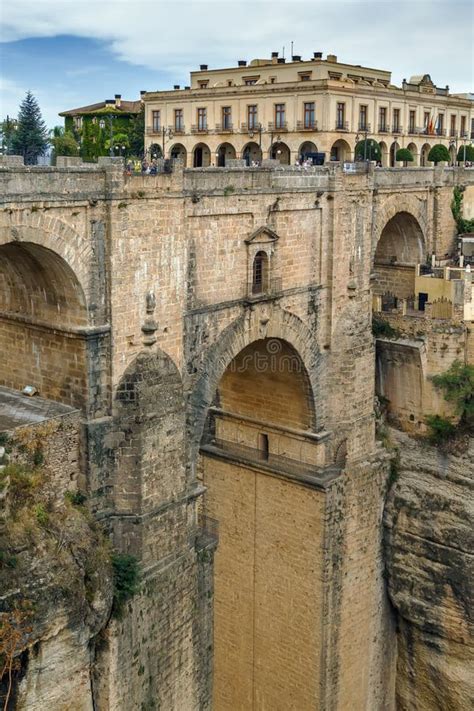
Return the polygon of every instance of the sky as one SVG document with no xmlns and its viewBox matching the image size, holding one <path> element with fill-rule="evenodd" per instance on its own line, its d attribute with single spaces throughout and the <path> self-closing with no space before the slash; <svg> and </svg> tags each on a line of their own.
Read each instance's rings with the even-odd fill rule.
<svg viewBox="0 0 474 711">
<path fill-rule="evenodd" d="M 269 57 L 271 52 L 284 50 L 287 58 L 292 52 L 309 59 L 315 51 L 336 54 L 341 61 L 392 71 L 392 81 L 397 84 L 412 75 L 428 73 L 438 86 L 449 85 L 452 92 L 474 91 L 474 0 L 288 0 L 97 0 L 0 0 L 0 117 L 17 116 L 19 103 L 28 89 L 35 94 L 48 127 L 63 123 L 57 112 L 113 98 L 116 93 L 129 100 L 138 100 L 140 90 L 170 89 L 174 84 L 189 85 L 189 73 L 203 63 L 212 68 L 236 66 L 237 60 Z"/>
</svg>

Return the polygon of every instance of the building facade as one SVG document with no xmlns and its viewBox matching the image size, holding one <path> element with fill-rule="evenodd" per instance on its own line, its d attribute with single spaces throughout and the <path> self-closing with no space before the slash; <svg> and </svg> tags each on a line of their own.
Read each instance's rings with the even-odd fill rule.
<svg viewBox="0 0 474 711">
<path fill-rule="evenodd" d="M 468 95 L 449 94 L 449 87 L 438 88 L 428 75 L 413 76 L 400 87 L 391 84 L 391 72 L 343 63 L 334 55 L 315 52 L 310 61 L 294 55 L 289 62 L 273 51 L 271 59 L 255 59 L 248 64 L 242 59 L 235 68 L 210 70 L 207 65 L 201 65 L 200 71 L 191 72 L 190 87 L 175 86 L 173 91 L 149 92 L 144 95 L 146 110 L 145 146 L 173 158 L 179 157 L 189 167 L 224 166 L 229 159 L 244 158 L 248 164 L 267 158 L 279 159 L 282 164 L 291 164 L 308 153 L 325 152 L 326 160 L 345 161 L 353 159 L 355 144 L 365 138 L 373 138 L 380 144 L 383 166 L 396 165 L 394 157 L 398 148 L 408 148 L 414 156 L 413 165 L 428 166 L 427 156 L 432 146 L 440 142 L 448 147 L 454 161 L 458 148 L 471 142 L 474 136 L 474 103 Z"/>
</svg>

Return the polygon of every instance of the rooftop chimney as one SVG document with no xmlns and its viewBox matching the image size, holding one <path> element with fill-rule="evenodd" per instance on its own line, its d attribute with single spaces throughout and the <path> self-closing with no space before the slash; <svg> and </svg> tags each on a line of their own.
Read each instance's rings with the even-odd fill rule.
<svg viewBox="0 0 474 711">
<path fill-rule="evenodd" d="M 147 92 L 147 90 L 140 90 L 140 97 L 143 97 Z"/>
<path fill-rule="evenodd" d="M 200 70 L 202 71 L 206 71 L 208 69 L 208 65 L 206 64 L 201 64 L 200 66 Z"/>
<path fill-rule="evenodd" d="M 118 109 L 121 105 L 121 94 L 115 94 L 115 105 Z"/>
<path fill-rule="evenodd" d="M 271 53 L 271 57 L 273 58 L 277 58 L 279 54 L 279 52 L 278 51 L 274 51 Z"/>
<path fill-rule="evenodd" d="M 185 86 L 185 88 L 184 86 L 185 90 L 190 90 L 190 86 Z"/>
<path fill-rule="evenodd" d="M 337 63 L 337 56 L 333 54 L 328 54 L 327 57 L 327 61 L 330 62 Z"/>
<path fill-rule="evenodd" d="M 180 89 L 180 85 L 174 85 L 174 90 L 178 90 Z"/>
<path fill-rule="evenodd" d="M 111 107 L 111 106 L 115 107 L 115 99 L 106 99 L 105 102 L 106 107 Z"/>
<path fill-rule="evenodd" d="M 245 67 L 247 65 L 247 61 L 245 60 L 238 60 L 238 66 L 241 67 Z"/>
<path fill-rule="evenodd" d="M 281 57 L 282 58 L 278 57 L 277 63 L 280 64 L 286 63 L 285 62 L 285 58 Z"/>
<path fill-rule="evenodd" d="M 301 61 L 301 56 L 299 55 L 293 55 L 292 57 L 292 61 L 299 62 Z"/>
<path fill-rule="evenodd" d="M 323 53 L 321 52 L 314 52 L 313 55 L 314 59 L 322 59 Z"/>
</svg>

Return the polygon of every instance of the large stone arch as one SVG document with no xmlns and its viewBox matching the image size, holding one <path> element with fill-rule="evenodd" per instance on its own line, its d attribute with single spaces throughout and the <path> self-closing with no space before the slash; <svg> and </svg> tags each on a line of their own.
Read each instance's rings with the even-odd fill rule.
<svg viewBox="0 0 474 711">
<path fill-rule="evenodd" d="M 427 197 L 420 197 L 407 194 L 395 195 L 385 198 L 380 198 L 380 202 L 376 208 L 375 217 L 372 226 L 372 263 L 373 263 L 377 246 L 383 231 L 389 221 L 395 217 L 398 213 L 406 213 L 412 216 L 419 224 L 423 237 L 425 252 L 429 251 L 431 236 L 429 228 L 428 211 L 428 202 Z"/>
<path fill-rule="evenodd" d="M 315 413 L 315 430 L 322 430 L 325 417 L 324 400 L 319 376 L 321 355 L 315 338 L 306 325 L 295 315 L 281 308 L 256 305 L 252 311 L 248 311 L 225 328 L 218 339 L 209 349 L 202 362 L 199 375 L 189 395 L 188 432 L 191 462 L 195 462 L 204 428 L 208 410 L 212 402 L 219 383 L 227 367 L 237 355 L 253 342 L 266 338 L 273 338 L 285 341 L 294 349 L 300 358 L 307 372 L 312 393 Z"/>
<path fill-rule="evenodd" d="M 12 242 L 27 242 L 42 246 L 61 257 L 75 275 L 83 290 L 88 307 L 92 299 L 91 286 L 91 266 L 93 262 L 93 248 L 90 240 L 81 235 L 60 219 L 48 216 L 40 212 L 34 213 L 17 212 L 9 216 L 3 215 L 0 219 L 0 245 Z"/>
</svg>

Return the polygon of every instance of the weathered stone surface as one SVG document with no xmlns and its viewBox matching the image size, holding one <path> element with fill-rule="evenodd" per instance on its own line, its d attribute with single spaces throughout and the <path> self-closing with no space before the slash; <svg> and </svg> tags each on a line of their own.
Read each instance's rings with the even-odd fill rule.
<svg viewBox="0 0 474 711">
<path fill-rule="evenodd" d="M 399 432 L 393 432 L 400 447 L 400 464 L 399 477 L 389 493 L 384 516 L 386 558 L 389 594 L 398 616 L 397 708 L 403 711 L 461 711 L 471 707 L 474 699 L 473 570 L 474 537 L 473 533 L 474 439 L 470 440 L 470 449 L 462 456 L 446 455 Z"/>
</svg>

